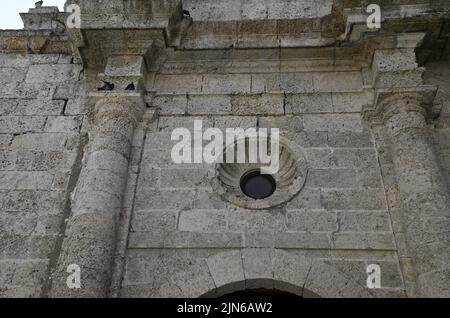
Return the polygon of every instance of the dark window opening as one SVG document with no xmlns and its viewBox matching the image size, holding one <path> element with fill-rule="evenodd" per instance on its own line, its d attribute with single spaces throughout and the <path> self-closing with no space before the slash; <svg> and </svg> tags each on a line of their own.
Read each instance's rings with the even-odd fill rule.
<svg viewBox="0 0 450 318">
<path fill-rule="evenodd" d="M 244 194 L 249 197 L 257 200 L 261 200 L 269 197 L 275 192 L 276 188 L 276 184 L 275 180 L 272 175 L 265 174 L 261 174 L 261 170 L 253 170 L 246 173 L 241 177 L 240 184 L 241 189 Z"/>
</svg>

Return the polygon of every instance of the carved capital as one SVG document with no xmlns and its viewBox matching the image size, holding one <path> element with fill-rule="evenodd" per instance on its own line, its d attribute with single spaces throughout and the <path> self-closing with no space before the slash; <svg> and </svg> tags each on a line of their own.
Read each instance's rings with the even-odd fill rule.
<svg viewBox="0 0 450 318">
<path fill-rule="evenodd" d="M 437 90 L 437 86 L 419 86 L 421 87 L 405 88 L 383 89 L 376 90 L 375 99 L 373 104 L 369 106 L 363 107 L 362 112 L 363 119 L 376 124 L 385 124 L 393 116 L 400 113 L 409 112 L 419 112 L 423 114 L 426 119 L 430 118 L 434 118 L 439 115 L 440 110 L 434 106 L 434 100 Z"/>
</svg>

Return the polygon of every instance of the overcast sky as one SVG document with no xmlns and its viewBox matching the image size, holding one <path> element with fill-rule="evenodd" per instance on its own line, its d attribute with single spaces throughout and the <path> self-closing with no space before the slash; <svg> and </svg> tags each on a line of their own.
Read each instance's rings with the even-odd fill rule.
<svg viewBox="0 0 450 318">
<path fill-rule="evenodd" d="M 1 0 L 0 19 L 0 29 L 22 29 L 23 25 L 22 21 L 19 15 L 20 12 L 28 12 L 28 9 L 35 6 L 35 2 L 39 0 Z M 44 6 L 58 6 L 62 12 L 65 0 L 44 0 Z"/>
</svg>

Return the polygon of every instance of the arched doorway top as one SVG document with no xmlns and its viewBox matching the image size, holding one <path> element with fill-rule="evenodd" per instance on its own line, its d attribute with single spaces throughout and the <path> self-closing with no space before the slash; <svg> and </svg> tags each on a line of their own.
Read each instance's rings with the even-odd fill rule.
<svg viewBox="0 0 450 318">
<path fill-rule="evenodd" d="M 217 297 L 244 290 L 261 288 L 286 292 L 303 297 L 325 297 L 329 298 L 342 297 L 374 297 L 373 293 L 359 282 L 347 276 L 325 260 L 313 259 L 295 254 L 282 250 L 267 248 L 247 248 L 245 249 L 222 252 L 208 257 L 202 265 L 202 269 L 189 267 L 183 277 L 192 277 L 192 281 L 197 281 L 196 276 L 201 275 L 201 280 L 205 282 L 205 276 L 210 277 L 208 284 L 196 284 L 196 290 L 189 297 Z M 207 269 L 210 273 L 203 273 Z"/>
</svg>

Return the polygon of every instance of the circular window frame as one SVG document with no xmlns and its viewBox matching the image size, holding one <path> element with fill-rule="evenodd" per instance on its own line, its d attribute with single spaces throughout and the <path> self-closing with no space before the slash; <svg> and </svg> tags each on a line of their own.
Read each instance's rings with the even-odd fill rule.
<svg viewBox="0 0 450 318">
<path fill-rule="evenodd" d="M 272 175 L 277 186 L 274 192 L 271 196 L 264 199 L 254 199 L 245 195 L 240 186 L 241 177 L 247 172 L 253 170 L 259 170 L 262 168 L 260 164 L 240 163 L 217 163 L 215 169 L 215 175 L 211 182 L 212 187 L 215 193 L 220 196 L 223 200 L 241 208 L 253 210 L 262 210 L 276 207 L 284 204 L 295 198 L 301 191 L 304 188 L 309 171 L 306 159 L 302 148 L 295 143 L 288 140 L 284 137 L 280 135 L 280 155 L 284 150 L 292 163 L 289 167 L 288 173 L 284 172 L 281 176 L 277 174 Z M 280 168 L 279 173 L 283 168 L 283 162 L 280 161 Z M 289 174 L 289 183 L 285 178 Z M 230 169 L 234 173 L 227 173 Z M 222 179 L 227 178 L 226 182 Z"/>
</svg>

